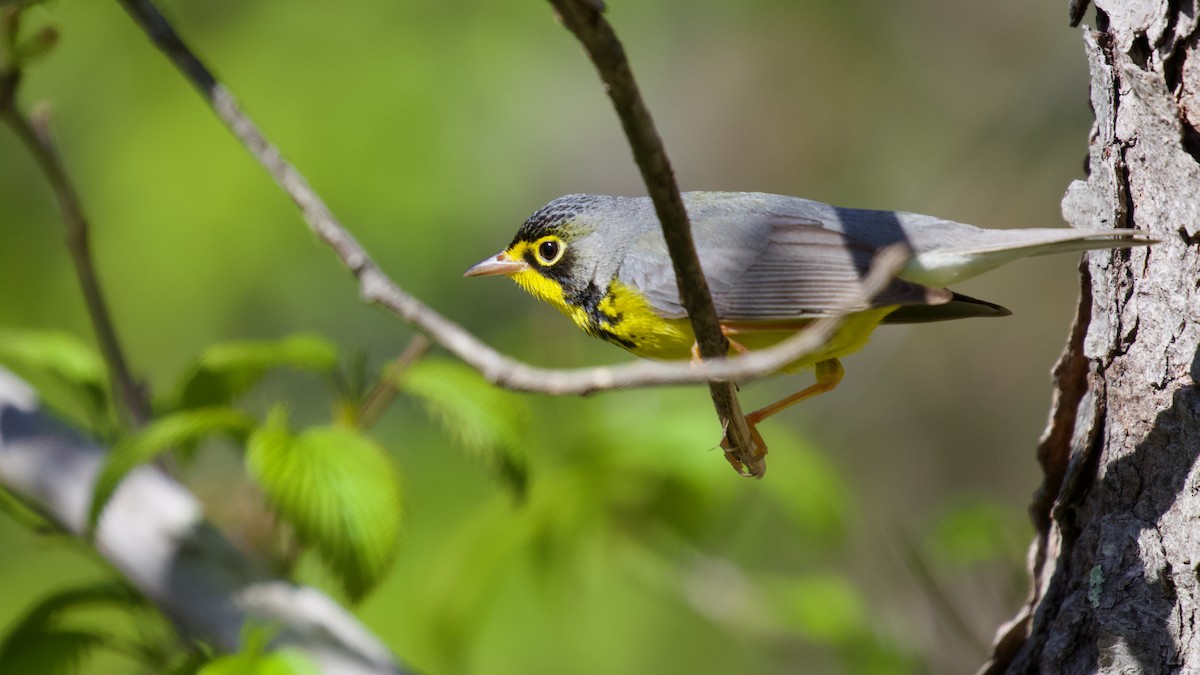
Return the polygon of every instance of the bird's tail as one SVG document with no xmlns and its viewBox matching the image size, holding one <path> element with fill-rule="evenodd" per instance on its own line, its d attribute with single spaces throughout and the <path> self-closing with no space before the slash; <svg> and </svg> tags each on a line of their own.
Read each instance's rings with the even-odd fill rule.
<svg viewBox="0 0 1200 675">
<path fill-rule="evenodd" d="M 1154 244 L 1160 241 L 1145 231 L 1122 229 L 1120 230 L 1072 230 L 1067 232 L 1075 236 L 1039 245 L 1034 245 L 1035 251 L 1028 255 L 1034 256 L 1101 249 L 1122 248 Z M 1061 233 L 1059 229 L 1042 229 L 1034 232 Z"/>
<path fill-rule="evenodd" d="M 1146 232 L 1127 229 L 1099 230 L 1086 230 L 1059 228 L 1034 228 L 1007 230 L 984 230 L 985 236 L 975 235 L 958 246 L 950 245 L 917 255 L 902 276 L 927 285 L 945 286 L 976 276 L 1018 259 L 1026 257 L 1100 249 L 1125 248 L 1152 244 L 1158 241 Z"/>
</svg>

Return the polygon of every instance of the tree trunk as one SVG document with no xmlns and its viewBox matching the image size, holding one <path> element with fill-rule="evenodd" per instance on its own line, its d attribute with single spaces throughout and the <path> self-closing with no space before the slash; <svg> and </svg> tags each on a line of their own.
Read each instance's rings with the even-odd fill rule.
<svg viewBox="0 0 1200 675">
<path fill-rule="evenodd" d="M 1200 48 L 1193 0 L 1097 0 L 1096 29 L 1084 28 L 1083 39 L 1091 73 L 1091 101 L 1096 117 L 1089 144 L 1089 178 L 1070 185 L 1062 205 L 1065 218 L 1076 227 L 1137 227 L 1151 232 L 1162 241 L 1150 248 L 1090 254 L 1082 267 L 1083 287 L 1076 324 L 1055 372 L 1057 390 L 1049 424 L 1038 451 L 1045 478 L 1030 510 L 1038 532 L 1030 555 L 1033 589 L 1028 605 L 998 636 L 994 655 L 982 672 L 1121 673 L 1200 672 L 1200 470 L 1200 397 L 1195 384 L 1200 367 L 1200 256 L 1195 245 L 1200 227 Z M 1072 0 L 1072 20 L 1078 22 L 1087 0 Z"/>
</svg>

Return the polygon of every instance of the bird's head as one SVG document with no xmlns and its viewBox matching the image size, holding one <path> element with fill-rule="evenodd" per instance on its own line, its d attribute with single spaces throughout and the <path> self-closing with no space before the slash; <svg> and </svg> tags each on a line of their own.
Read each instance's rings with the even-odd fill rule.
<svg viewBox="0 0 1200 675">
<path fill-rule="evenodd" d="M 607 202 L 614 198 L 580 194 L 574 194 L 555 199 L 530 216 L 519 229 L 508 247 L 499 253 L 483 260 L 466 270 L 463 276 L 509 276 L 527 291 L 536 297 L 561 307 L 571 292 L 594 282 L 598 266 L 605 252 L 599 226 Z"/>
</svg>

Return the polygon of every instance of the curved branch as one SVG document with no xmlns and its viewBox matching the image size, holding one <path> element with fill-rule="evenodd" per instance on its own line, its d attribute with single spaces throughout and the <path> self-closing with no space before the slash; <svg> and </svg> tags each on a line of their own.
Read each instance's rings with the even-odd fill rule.
<svg viewBox="0 0 1200 675">
<path fill-rule="evenodd" d="M 842 322 L 842 316 L 817 319 L 804 330 L 769 348 L 730 357 L 719 357 L 698 362 L 664 362 L 644 360 L 618 366 L 571 369 L 547 369 L 530 366 L 495 352 L 468 333 L 449 322 L 444 326 L 432 321 L 430 334 L 451 352 L 476 369 L 489 381 L 510 390 L 557 395 L 586 395 L 606 390 L 709 382 L 732 383 L 775 374 L 783 367 L 820 348 L 832 337 Z M 902 244 L 894 244 L 877 252 L 863 283 L 865 297 L 872 297 L 883 291 L 909 259 L 909 250 Z M 408 297 L 372 266 L 361 275 L 364 297 L 404 317 L 409 307 L 404 303 Z M 419 314 L 412 317 L 412 322 L 423 329 L 432 318 L 447 321 L 433 313 L 431 317 Z"/>
<path fill-rule="evenodd" d="M 388 649 L 346 610 L 320 591 L 271 576 L 259 565 L 245 556 L 203 520 L 202 507 L 183 486 L 150 465 L 134 470 L 115 492 L 94 534 L 94 547 L 190 638 L 208 643 L 223 651 L 237 650 L 242 624 L 249 621 L 281 628 L 275 643 L 301 650 L 325 673 L 341 675 L 395 675 L 403 672 Z M 0 368 L 0 482 L 20 499 L 74 536 L 82 539 L 91 495 L 83 486 L 93 485 L 105 451 L 43 413 L 31 388 L 7 371 Z"/>
<path fill-rule="evenodd" d="M 361 298 L 383 307 L 420 330 L 496 385 L 514 390 L 559 395 L 582 395 L 609 389 L 684 384 L 718 381 L 710 386 L 735 457 L 749 466 L 751 475 L 761 475 L 763 467 L 738 404 L 732 382 L 773 374 L 780 366 L 816 349 L 836 329 L 837 321 L 820 321 L 771 356 L 751 354 L 724 359 L 725 349 L 714 341 L 715 313 L 700 308 L 708 294 L 697 262 L 678 271 L 676 279 L 688 279 L 682 288 L 692 320 L 707 323 L 695 326 L 702 354 L 715 357 L 697 365 L 638 362 L 619 366 L 568 370 L 538 368 L 503 355 L 395 284 L 375 263 L 299 173 L 240 108 L 236 99 L 192 52 L 150 0 L 118 0 L 131 17 L 198 90 L 226 126 L 298 206 L 308 226 L 359 280 Z M 615 39 L 608 27 L 608 56 L 601 57 L 601 73 L 624 67 L 624 77 L 614 79 L 614 102 L 624 121 L 628 116 L 631 142 L 663 222 L 666 238 L 695 258 L 685 214 L 660 142 L 632 81 L 622 52 L 611 52 Z M 607 27 L 593 3 L 551 0 L 564 17 L 582 15 L 592 31 Z M 690 257 L 671 249 L 673 262 Z M 715 329 L 722 346 L 725 338 Z"/>
<path fill-rule="evenodd" d="M 53 191 L 61 211 L 66 230 L 66 242 L 100 351 L 107 367 L 115 400 L 119 402 L 118 411 L 139 427 L 150 419 L 151 407 L 145 390 L 132 374 L 123 350 L 96 271 L 91 252 L 88 221 L 73 184 L 56 150 L 50 130 L 47 110 L 27 117 L 16 104 L 16 95 L 22 71 L 15 65 L 0 72 L 0 115 L 34 158 Z"/>
</svg>

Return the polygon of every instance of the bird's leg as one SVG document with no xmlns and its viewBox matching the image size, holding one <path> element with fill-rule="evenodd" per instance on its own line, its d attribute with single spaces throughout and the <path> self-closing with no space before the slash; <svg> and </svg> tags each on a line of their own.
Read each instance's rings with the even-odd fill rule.
<svg viewBox="0 0 1200 675">
<path fill-rule="evenodd" d="M 838 359 L 830 359 L 816 363 L 815 367 L 816 383 L 774 403 L 745 415 L 745 419 L 754 447 L 754 457 L 761 458 L 767 454 L 767 444 L 757 429 L 757 424 L 772 415 L 788 407 L 819 394 L 834 390 L 844 375 L 844 370 Z M 741 474 L 748 476 L 760 476 L 752 465 L 746 465 L 736 456 L 731 447 L 727 433 L 722 440 L 721 446 L 725 451 L 726 460 Z"/>
<path fill-rule="evenodd" d="M 749 349 L 732 338 L 731 336 L 739 331 L 734 329 L 721 324 L 721 331 L 728 341 L 729 347 L 735 354 L 739 355 L 748 353 Z M 691 350 L 692 360 L 694 363 L 702 360 L 699 348 L 698 342 L 694 341 Z"/>
<path fill-rule="evenodd" d="M 758 423 L 788 407 L 814 396 L 831 391 L 835 388 L 844 376 L 844 369 L 837 358 L 818 362 L 815 366 L 816 383 L 804 389 L 767 406 L 754 411 L 745 416 L 746 421 L 752 432 L 756 434 L 755 428 Z"/>
</svg>

